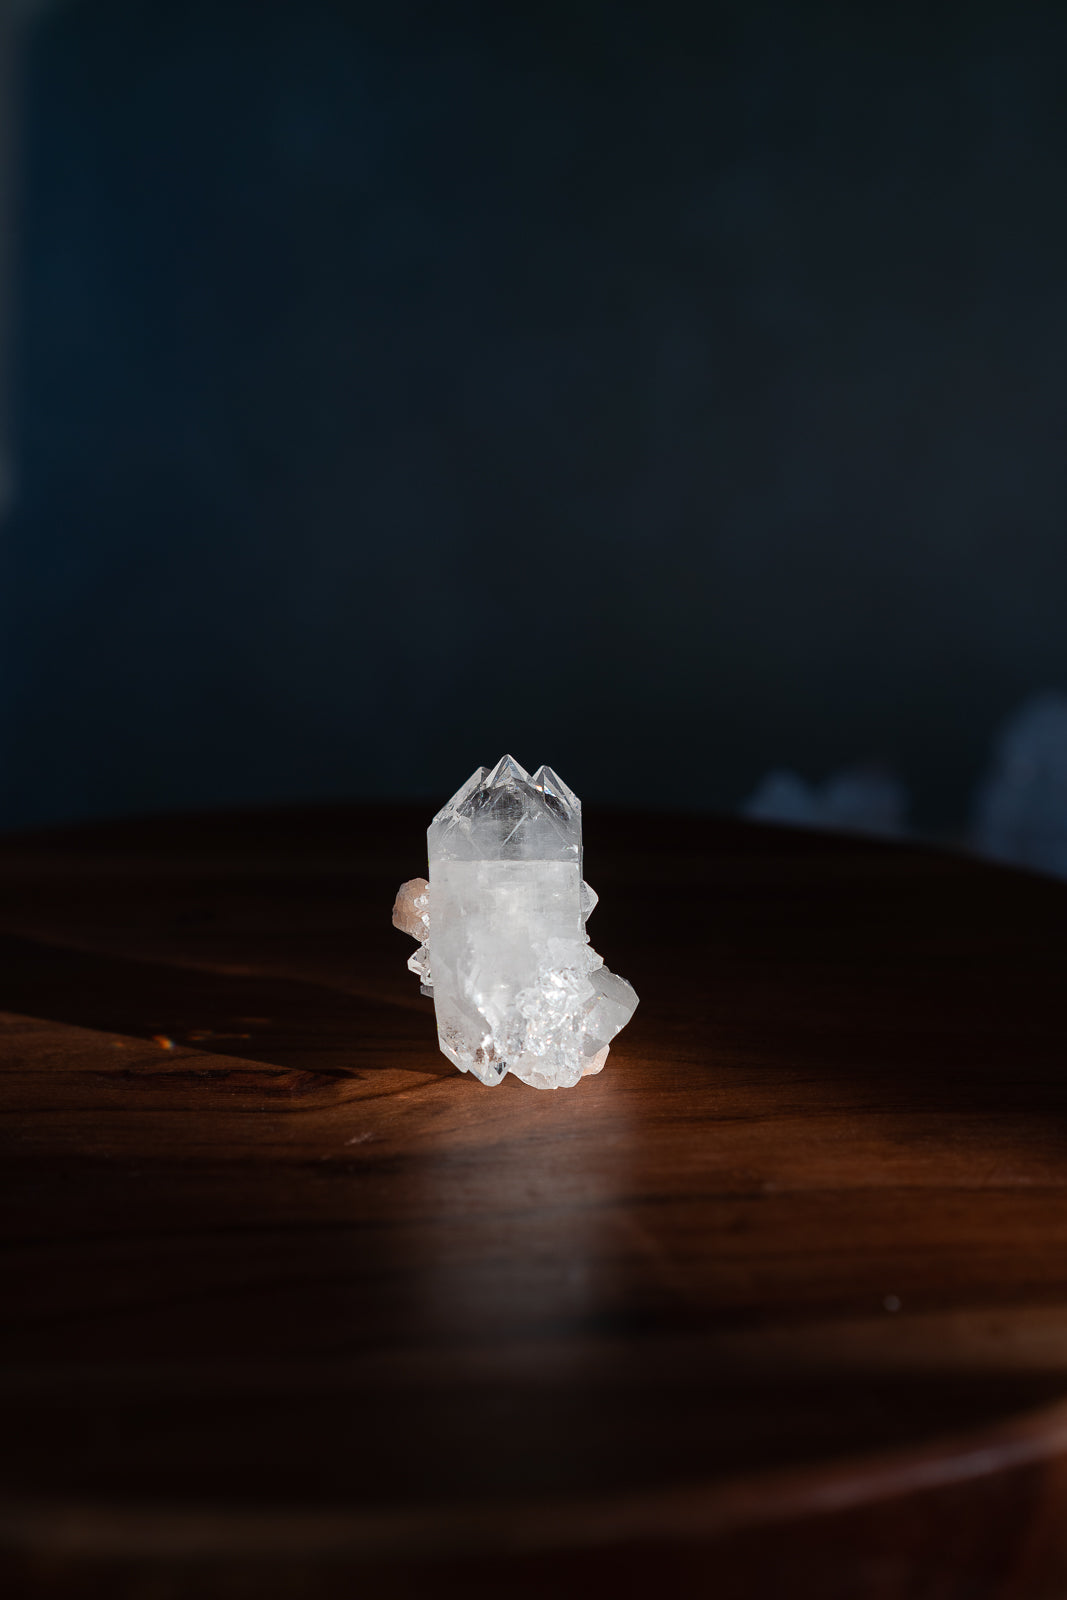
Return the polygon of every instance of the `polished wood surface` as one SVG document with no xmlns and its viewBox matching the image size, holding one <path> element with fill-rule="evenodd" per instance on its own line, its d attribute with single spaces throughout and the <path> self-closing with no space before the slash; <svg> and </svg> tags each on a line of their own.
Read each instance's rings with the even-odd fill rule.
<svg viewBox="0 0 1067 1600">
<path fill-rule="evenodd" d="M 10 1594 L 101 1596 L 549 1594 L 632 1593 L 850 1597 L 1063 1596 L 1067 1580 L 1067 887 L 934 851 L 701 819 L 587 814 L 587 876 L 601 894 L 593 942 L 642 997 L 603 1074 L 570 1091 L 540 1094 L 510 1079 L 491 1091 L 457 1074 L 436 1050 L 432 1007 L 404 966 L 413 944 L 388 924 L 395 887 L 424 868 L 425 808 L 355 808 L 110 825 L 0 841 L 0 1180 L 4 1254 L 0 1351 L 0 1573 Z"/>
</svg>

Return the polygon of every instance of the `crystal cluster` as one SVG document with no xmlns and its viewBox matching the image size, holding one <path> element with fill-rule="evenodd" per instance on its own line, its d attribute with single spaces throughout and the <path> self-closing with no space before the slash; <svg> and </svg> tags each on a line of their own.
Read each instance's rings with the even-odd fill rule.
<svg viewBox="0 0 1067 1600">
<path fill-rule="evenodd" d="M 435 1002 L 440 1049 L 459 1068 L 494 1086 L 509 1070 L 527 1084 L 544 1089 L 570 1086 L 604 1066 L 610 1042 L 632 1015 L 638 999 L 630 984 L 609 972 L 589 943 L 584 925 L 598 898 L 582 879 L 581 805 L 570 789 L 546 766 L 531 775 L 507 755 L 491 770 L 480 767 L 434 818 L 428 831 L 430 883 L 417 879 L 401 887 L 394 910 L 394 923 L 421 940 L 409 964 Z"/>
</svg>

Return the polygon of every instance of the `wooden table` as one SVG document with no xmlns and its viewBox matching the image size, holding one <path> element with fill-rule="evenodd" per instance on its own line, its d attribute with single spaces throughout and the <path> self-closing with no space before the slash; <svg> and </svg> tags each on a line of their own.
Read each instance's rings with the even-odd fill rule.
<svg viewBox="0 0 1067 1600">
<path fill-rule="evenodd" d="M 0 1169 L 4 1250 L 0 1382 L 0 1570 L 6 1595 L 179 1597 L 700 1595 L 879 1600 L 901 1597 L 1062 1597 L 1067 1579 L 1067 887 L 931 851 L 692 818 L 587 815 L 587 876 L 601 894 L 593 942 L 643 999 L 602 1074 L 572 1091 L 539 1094 L 510 1078 L 493 1091 L 457 1074 L 437 1052 L 431 1007 L 404 966 L 413 945 L 388 924 L 396 884 L 422 870 L 426 808 L 351 808 L 111 825 L 0 841 Z"/>
</svg>

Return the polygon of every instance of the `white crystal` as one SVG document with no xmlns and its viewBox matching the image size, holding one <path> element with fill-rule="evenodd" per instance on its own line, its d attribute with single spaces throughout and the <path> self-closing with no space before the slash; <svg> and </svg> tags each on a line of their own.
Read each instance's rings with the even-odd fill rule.
<svg viewBox="0 0 1067 1600">
<path fill-rule="evenodd" d="M 632 1016 L 638 998 L 627 981 L 610 973 L 589 943 L 584 924 L 598 899 L 582 878 L 581 806 L 576 796 L 548 766 L 531 775 L 508 755 L 490 771 L 480 767 L 434 818 L 428 831 L 430 874 L 427 934 L 409 964 L 434 996 L 441 1050 L 456 1066 L 493 1086 L 509 1071 L 535 1088 L 569 1087 L 603 1067 L 611 1040 Z"/>
</svg>

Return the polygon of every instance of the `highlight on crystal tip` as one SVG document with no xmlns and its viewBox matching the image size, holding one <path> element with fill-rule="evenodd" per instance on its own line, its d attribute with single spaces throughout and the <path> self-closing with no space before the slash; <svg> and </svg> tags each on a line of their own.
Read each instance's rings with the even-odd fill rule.
<svg viewBox="0 0 1067 1600">
<path fill-rule="evenodd" d="M 530 774 L 509 755 L 491 769 L 480 767 L 434 817 L 428 830 L 429 881 L 417 877 L 401 886 L 393 911 L 394 924 L 420 941 L 408 964 L 434 1002 L 441 1051 L 460 1069 L 492 1087 L 509 1072 L 534 1088 L 567 1088 L 604 1068 L 611 1041 L 633 1014 L 639 999 L 627 981 L 609 972 L 589 942 L 585 924 L 598 899 L 582 878 L 581 806 L 577 797 L 547 765 Z"/>
</svg>

